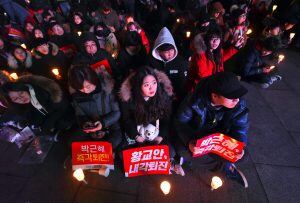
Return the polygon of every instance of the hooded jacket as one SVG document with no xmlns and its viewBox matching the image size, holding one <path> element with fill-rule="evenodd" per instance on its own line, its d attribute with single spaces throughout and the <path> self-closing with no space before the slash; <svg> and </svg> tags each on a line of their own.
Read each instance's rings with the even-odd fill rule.
<svg viewBox="0 0 300 203">
<path fill-rule="evenodd" d="M 119 107 L 117 100 L 114 95 L 113 90 L 113 82 L 107 78 L 100 78 L 97 86 L 93 93 L 87 94 L 77 91 L 72 95 L 73 101 L 73 105 L 78 122 L 81 127 L 84 123 L 88 121 L 97 122 L 95 121 L 100 121 L 104 129 L 115 128 L 119 128 L 118 121 L 121 115 Z"/>
<path fill-rule="evenodd" d="M 241 98 L 239 102 L 233 109 L 229 109 L 224 107 L 213 107 L 210 98 L 210 92 L 211 76 L 204 79 L 199 82 L 196 89 L 194 93 L 189 95 L 182 103 L 178 111 L 176 118 L 176 124 L 175 124 L 179 137 L 184 144 L 188 146 L 189 141 L 203 137 L 218 132 L 223 133 L 237 140 L 242 142 L 247 143 L 247 135 L 249 127 L 248 116 L 248 109 L 245 101 Z"/>
<path fill-rule="evenodd" d="M 93 33 L 84 33 L 81 39 L 80 45 L 80 49 L 82 51 L 78 53 L 77 54 L 73 61 L 73 64 L 86 64 L 90 65 L 93 70 L 97 70 L 99 67 L 104 66 L 107 71 L 108 72 L 112 75 L 116 75 L 116 64 L 113 58 L 105 50 L 100 48 L 100 46 L 96 37 Z M 84 45 L 87 41 L 94 41 L 97 47 L 97 52 L 93 55 L 86 52 L 86 49 Z"/>
<path fill-rule="evenodd" d="M 45 77 L 51 78 L 55 78 L 52 72 L 52 68 L 55 67 L 59 68 L 61 72 L 63 80 L 64 79 L 66 79 L 69 66 L 69 62 L 67 58 L 63 52 L 59 50 L 58 46 L 52 43 L 48 43 L 49 45 L 49 53 L 46 55 L 44 55 L 34 49 L 34 59 L 35 57 L 34 65 L 31 71 L 34 74 L 41 75 Z"/>
<path fill-rule="evenodd" d="M 37 126 L 41 126 L 45 130 L 49 130 L 58 126 L 60 121 L 64 122 L 62 118 L 65 114 L 68 107 L 68 104 L 64 98 L 62 91 L 58 84 L 51 80 L 47 78 L 40 76 L 31 75 L 21 76 L 18 81 L 24 83 L 29 89 L 31 97 L 32 102 L 29 104 L 25 104 L 26 108 L 22 105 L 18 105 L 22 108 L 20 112 L 26 119 L 29 123 Z M 35 96 L 36 97 L 32 97 L 32 91 Z"/>
<path fill-rule="evenodd" d="M 182 57 L 178 55 L 178 52 L 174 39 L 171 34 L 169 30 L 165 27 L 163 28 L 162 28 L 157 37 L 155 41 L 154 46 L 152 51 L 152 55 L 149 60 L 149 65 L 154 68 L 159 70 L 165 72 L 170 79 L 174 88 L 176 97 L 180 100 L 181 99 L 185 96 L 186 92 L 186 87 L 185 89 L 187 78 L 188 66 L 188 62 Z M 174 57 L 168 61 L 164 61 L 160 56 L 157 50 L 157 48 L 164 44 L 170 44 L 174 47 L 175 53 Z"/>
<path fill-rule="evenodd" d="M 18 60 L 11 54 L 9 54 L 7 59 L 8 65 L 8 69 L 6 69 L 10 72 L 14 72 L 21 73 L 27 70 L 27 72 L 31 68 L 33 63 L 32 61 L 32 57 L 30 52 L 28 51 L 26 51 L 26 57 L 24 62 L 22 62 Z"/>
<path fill-rule="evenodd" d="M 134 115 L 135 115 L 135 101 L 133 101 L 132 94 L 131 78 L 133 77 L 135 73 L 132 73 L 132 74 L 128 76 L 122 84 L 121 87 L 119 96 L 120 96 L 121 103 L 122 117 L 122 123 L 124 130 L 126 134 L 129 138 L 134 139 L 139 133 L 137 129 L 138 125 L 147 125 L 144 123 L 137 123 L 137 122 Z M 155 69 L 155 73 L 158 79 L 158 82 L 161 83 L 163 88 L 165 92 L 169 97 L 173 97 L 173 88 L 169 79 L 166 74 L 160 71 L 156 70 Z M 156 118 L 160 120 L 160 125 L 159 129 L 160 133 L 159 136 L 166 137 L 168 136 L 169 132 L 169 124 L 170 126 L 169 120 L 166 115 L 164 118 Z M 156 120 L 150 122 L 155 126 Z"/>
</svg>

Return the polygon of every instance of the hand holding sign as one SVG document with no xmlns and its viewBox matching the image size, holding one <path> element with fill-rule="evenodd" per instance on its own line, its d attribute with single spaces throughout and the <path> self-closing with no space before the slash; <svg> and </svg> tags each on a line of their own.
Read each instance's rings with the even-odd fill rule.
<svg viewBox="0 0 300 203">
<path fill-rule="evenodd" d="M 193 157 L 201 156 L 210 153 L 214 153 L 230 161 L 231 162 L 235 162 L 243 157 L 244 153 L 243 151 L 244 143 L 236 140 L 230 137 L 220 133 L 217 133 L 213 134 L 197 140 L 195 147 L 191 148 L 193 149 Z"/>
</svg>

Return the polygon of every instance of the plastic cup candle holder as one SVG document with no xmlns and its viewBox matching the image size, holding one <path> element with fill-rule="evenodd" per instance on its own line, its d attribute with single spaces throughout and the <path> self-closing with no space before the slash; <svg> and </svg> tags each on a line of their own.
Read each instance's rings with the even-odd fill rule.
<svg viewBox="0 0 300 203">
<path fill-rule="evenodd" d="M 160 188 L 165 195 L 168 195 L 170 193 L 171 185 L 168 181 L 163 181 L 162 183 L 161 181 Z"/>
</svg>

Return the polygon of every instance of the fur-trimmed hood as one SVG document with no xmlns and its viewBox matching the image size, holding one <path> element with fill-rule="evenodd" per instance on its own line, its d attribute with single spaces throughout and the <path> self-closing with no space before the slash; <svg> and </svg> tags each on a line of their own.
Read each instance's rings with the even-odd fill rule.
<svg viewBox="0 0 300 203">
<path fill-rule="evenodd" d="M 36 75 L 24 75 L 20 77 L 18 81 L 38 86 L 48 92 L 51 96 L 52 101 L 55 103 L 59 103 L 61 102 L 63 97 L 63 93 L 59 85 L 54 81 L 45 77 Z"/>
<path fill-rule="evenodd" d="M 12 69 L 17 69 L 19 68 L 19 63 L 22 63 L 20 62 L 18 63 L 17 59 L 11 54 L 8 54 L 7 63 L 8 61 L 8 66 Z M 30 52 L 28 51 L 26 51 L 26 55 L 25 62 L 24 64 L 25 68 L 30 68 L 32 65 L 32 57 Z"/>
<path fill-rule="evenodd" d="M 49 50 L 53 56 L 56 56 L 57 55 L 59 51 L 59 47 L 55 44 L 51 42 L 48 42 L 49 46 Z M 44 56 L 35 49 L 37 48 L 33 49 L 33 52 L 36 59 L 40 59 Z"/>
<path fill-rule="evenodd" d="M 122 102 L 127 102 L 131 99 L 132 95 L 132 89 L 131 80 L 135 73 L 133 73 L 129 75 L 122 84 L 120 89 L 119 96 Z M 155 69 L 154 71 L 158 79 L 158 82 L 161 83 L 164 90 L 167 94 L 169 97 L 173 96 L 173 88 L 170 80 L 167 75 L 163 72 Z"/>
</svg>

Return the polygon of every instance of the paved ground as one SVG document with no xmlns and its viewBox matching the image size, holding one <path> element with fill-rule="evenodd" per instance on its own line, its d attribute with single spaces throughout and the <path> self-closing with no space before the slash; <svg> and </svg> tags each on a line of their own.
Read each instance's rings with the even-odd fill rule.
<svg viewBox="0 0 300 203">
<path fill-rule="evenodd" d="M 202 167 L 200 162 L 196 160 L 192 170 L 187 168 L 185 177 L 174 176 L 155 176 L 141 177 L 129 179 L 125 178 L 122 171 L 116 169 L 107 179 L 91 173 L 86 173 L 88 184 L 80 183 L 73 179 L 70 170 L 63 169 L 63 162 L 69 151 L 62 142 L 54 145 L 44 163 L 39 165 L 21 165 L 17 163 L 22 153 L 18 151 L 14 145 L 0 142 L 0 202 L 51 202 L 55 203 L 64 202 L 175 202 L 282 202 L 299 202 L 300 196 L 300 143 L 300 109 L 299 105 L 300 99 L 300 52 L 287 51 L 286 59 L 281 66 L 284 80 L 264 91 L 256 86 L 245 84 L 249 90 L 247 97 L 250 110 L 251 129 L 249 135 L 249 143 L 247 157 L 238 165 L 247 177 L 249 182 L 249 189 L 244 189 L 234 182 L 226 181 L 221 189 L 211 192 L 209 186 L 211 177 L 215 174 Z M 169 180 L 172 185 L 172 191 L 167 197 L 160 192 L 159 185 L 162 180 Z"/>
</svg>

